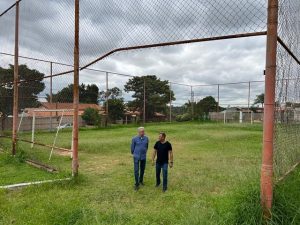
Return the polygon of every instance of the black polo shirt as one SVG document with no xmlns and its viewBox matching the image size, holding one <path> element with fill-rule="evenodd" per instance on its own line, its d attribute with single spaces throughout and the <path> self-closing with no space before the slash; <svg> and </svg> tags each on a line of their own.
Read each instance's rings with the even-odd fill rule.
<svg viewBox="0 0 300 225">
<path fill-rule="evenodd" d="M 157 163 L 161 164 L 168 163 L 168 155 L 169 151 L 172 151 L 172 147 L 171 142 L 170 144 L 167 140 L 165 143 L 161 143 L 160 141 L 157 141 L 154 147 L 154 148 L 157 152 Z"/>
</svg>

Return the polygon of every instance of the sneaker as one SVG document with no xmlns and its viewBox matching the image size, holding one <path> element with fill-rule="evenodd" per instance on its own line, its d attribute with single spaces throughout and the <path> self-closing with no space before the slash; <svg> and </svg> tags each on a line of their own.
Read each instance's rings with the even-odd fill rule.
<svg viewBox="0 0 300 225">
<path fill-rule="evenodd" d="M 140 181 L 140 185 L 144 186 L 144 182 L 142 181 Z"/>
<path fill-rule="evenodd" d="M 162 191 L 162 192 L 166 192 L 167 190 L 168 189 L 164 187 Z"/>
<path fill-rule="evenodd" d="M 135 185 L 134 188 L 135 191 L 138 191 L 139 187 L 138 185 Z"/>
<path fill-rule="evenodd" d="M 159 187 L 160 186 L 160 182 L 158 185 L 157 183 L 155 187 Z"/>
</svg>

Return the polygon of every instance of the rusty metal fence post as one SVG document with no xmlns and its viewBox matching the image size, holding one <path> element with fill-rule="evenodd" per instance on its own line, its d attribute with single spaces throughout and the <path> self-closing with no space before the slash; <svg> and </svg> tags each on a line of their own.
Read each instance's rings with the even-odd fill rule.
<svg viewBox="0 0 300 225">
<path fill-rule="evenodd" d="M 73 126 L 73 137 L 72 144 L 73 142 L 73 147 L 72 152 L 73 150 L 72 167 L 72 175 L 77 177 L 78 173 L 78 169 L 79 165 L 78 160 L 78 150 L 79 128 L 78 120 L 79 112 L 78 114 L 79 108 L 79 0 L 75 0 L 75 26 L 74 47 L 74 82 L 73 89 L 74 87 L 73 94 L 73 105 L 74 109 Z"/>
<path fill-rule="evenodd" d="M 268 14 L 267 35 L 266 58 L 266 64 L 265 87 L 265 96 L 264 119 L 263 123 L 264 127 L 263 136 L 263 149 L 262 156 L 261 179 L 261 202 L 264 212 L 265 218 L 271 218 L 271 211 L 273 196 L 273 153 L 274 135 L 275 101 L 276 68 L 277 40 L 278 18 L 278 0 L 268 0 Z"/>
<path fill-rule="evenodd" d="M 14 83 L 13 94 L 14 94 L 13 101 L 13 120 L 12 139 L 12 155 L 16 155 L 17 136 L 18 116 L 18 102 L 19 95 L 18 91 L 19 71 L 19 64 L 18 60 L 19 54 L 19 1 L 17 1 L 15 7 L 16 7 L 15 24 L 15 47 L 14 52 L 15 50 L 14 57 L 14 78 L 13 85 Z"/>
</svg>

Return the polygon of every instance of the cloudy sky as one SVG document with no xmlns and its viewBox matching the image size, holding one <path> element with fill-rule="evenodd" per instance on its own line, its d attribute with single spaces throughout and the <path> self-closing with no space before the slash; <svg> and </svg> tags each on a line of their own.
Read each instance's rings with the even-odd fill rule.
<svg viewBox="0 0 300 225">
<path fill-rule="evenodd" d="M 81 66 L 102 55 L 117 48 L 171 41 L 183 40 L 239 33 L 263 31 L 266 29 L 266 0 L 217 0 L 213 1 L 203 0 L 155 0 L 151 1 L 121 0 L 108 1 L 88 0 L 81 0 L 80 31 Z M 189 85 L 225 83 L 258 80 L 264 80 L 263 73 L 265 62 L 265 36 L 191 44 L 169 47 L 122 52 L 111 56 L 91 66 L 93 68 L 140 76 L 148 74 L 153 74 L 170 81 Z M 73 18 L 73 0 L 23 0 L 20 4 L 20 55 L 41 58 L 46 60 L 72 64 L 73 56 Z M 248 83 L 237 85 L 220 85 L 220 104 L 224 106 L 247 105 Z M 6 27 L 5 32 L 1 32 L 0 39 L 0 52 L 13 53 L 14 31 L 14 10 L 0 18 L 0 27 Z M 80 79 L 84 83 L 96 83 L 102 90 L 105 86 L 105 74 L 100 72 L 82 71 Z M 177 100 L 173 103 L 179 105 L 187 101 L 190 97 L 190 87 L 172 85 Z M 194 87 L 195 98 L 198 100 L 208 95 L 217 96 L 217 86 Z M 20 61 L 49 75 L 49 63 L 35 62 L 27 60 Z M 121 88 L 129 78 L 110 74 L 109 81 L 109 87 L 117 86 Z M 72 81 L 71 75 L 54 79 L 54 89 L 57 91 Z M 251 88 L 251 99 L 263 91 L 263 83 L 252 83 Z M 0 0 L 0 12 L 4 11 L 15 0 Z M 12 62 L 12 57 L 5 57 L 1 55 L 1 67 Z M 53 69 L 54 73 L 65 71 L 71 68 L 55 65 Z M 130 95 L 123 93 L 126 100 L 130 100 Z"/>
</svg>

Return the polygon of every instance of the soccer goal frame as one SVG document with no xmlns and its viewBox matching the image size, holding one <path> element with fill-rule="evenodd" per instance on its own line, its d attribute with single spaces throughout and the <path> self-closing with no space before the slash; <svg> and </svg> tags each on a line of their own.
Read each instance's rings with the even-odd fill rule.
<svg viewBox="0 0 300 225">
<path fill-rule="evenodd" d="M 49 157 L 49 161 L 51 160 L 53 153 L 54 149 L 59 149 L 59 150 L 71 152 L 71 159 L 72 157 L 73 145 L 71 145 L 71 149 L 60 148 L 56 147 L 57 137 L 58 139 L 59 132 L 62 128 L 62 122 L 66 112 L 74 112 L 74 109 L 52 109 L 54 110 L 46 109 L 43 109 L 39 110 L 33 110 L 32 128 L 31 137 L 31 148 L 33 148 L 36 143 L 35 141 L 36 125 L 36 119 L 38 118 L 37 113 L 40 112 L 49 112 L 51 113 L 50 118 L 50 125 L 52 130 L 52 113 L 62 113 L 58 116 L 54 116 L 56 117 L 60 117 L 59 120 L 58 126 L 56 127 L 55 136 L 52 145 L 50 146 L 51 150 Z M 72 142 L 73 136 L 73 130 L 72 133 L 71 143 L 74 143 Z M 75 115 L 71 116 L 74 117 L 74 116 Z"/>
</svg>

